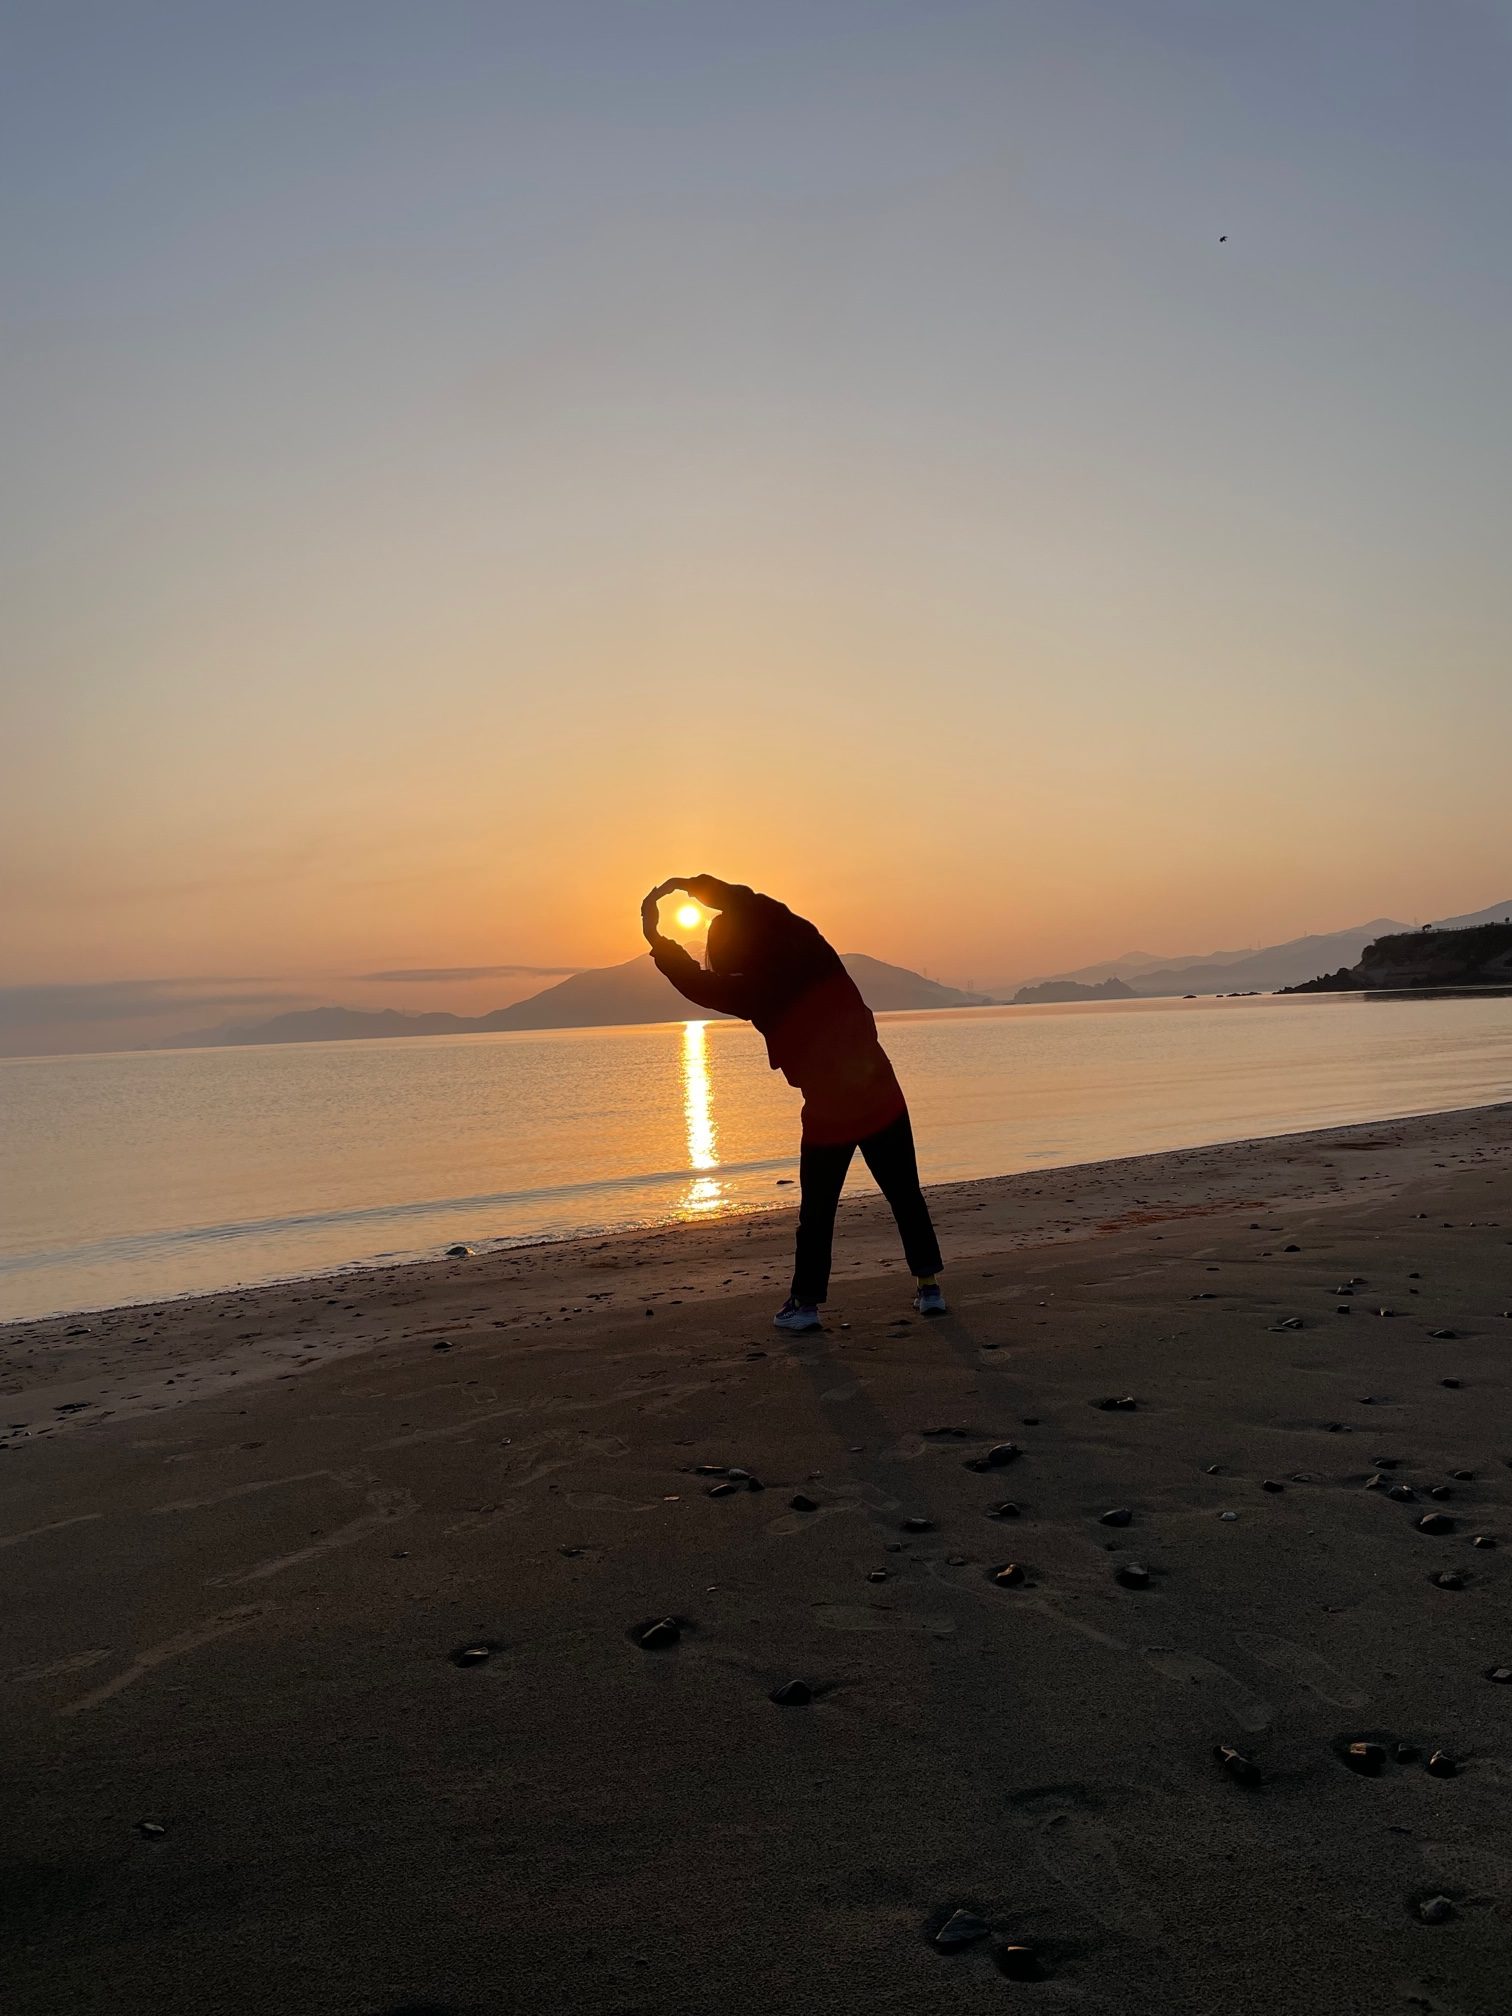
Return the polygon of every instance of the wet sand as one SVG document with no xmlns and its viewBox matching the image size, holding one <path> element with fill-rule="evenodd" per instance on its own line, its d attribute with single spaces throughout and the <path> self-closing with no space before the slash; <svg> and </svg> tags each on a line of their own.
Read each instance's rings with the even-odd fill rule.
<svg viewBox="0 0 1512 2016">
<path fill-rule="evenodd" d="M 783 1214 L 328 1279 L 0 1331 L 0 1772 L 0 1977 L 15 2011 L 581 2012 L 585 2016 L 1048 2010 L 1201 2016 L 1403 2010 L 1501 2016 L 1512 1976 L 1512 1687 L 1485 1676 L 1512 1663 L 1512 1106 L 962 1185 L 936 1192 L 953 1313 L 921 1322 L 877 1205 L 846 1207 L 826 1331 L 794 1340 L 771 1331 L 792 1225 Z M 989 1935 L 946 1955 L 930 1937 L 956 1909 L 979 1914 Z M 677 1642 L 643 1651 L 632 1627 L 677 1618 Z M 1005 1978 L 1011 1944 L 1032 1947 L 1038 1982 Z M 1349 1767 L 1351 1741 L 1385 1747 L 1378 1774 Z M 1253 1761 L 1254 1787 L 1214 1761 L 1220 1743 Z M 793 1678 L 816 1693 L 805 1707 L 768 1699 Z"/>
</svg>

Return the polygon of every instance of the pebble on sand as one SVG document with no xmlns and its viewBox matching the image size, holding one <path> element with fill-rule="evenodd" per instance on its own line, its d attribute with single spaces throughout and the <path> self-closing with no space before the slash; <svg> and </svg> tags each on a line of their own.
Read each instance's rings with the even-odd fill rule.
<svg viewBox="0 0 1512 2016">
<path fill-rule="evenodd" d="M 1134 1411 L 1138 1405 L 1135 1397 L 1131 1395 L 1105 1397 L 1091 1404 L 1104 1411 Z"/>
<path fill-rule="evenodd" d="M 1126 1507 L 1115 1507 L 1100 1515 L 1099 1523 L 1109 1527 L 1122 1528 L 1130 1525 L 1133 1517 L 1132 1510 Z"/>
<path fill-rule="evenodd" d="M 459 1648 L 450 1655 L 453 1663 L 459 1667 L 470 1667 L 486 1662 L 496 1648 L 493 1644 L 479 1642 Z"/>
<path fill-rule="evenodd" d="M 904 1519 L 901 1523 L 899 1530 L 910 1533 L 922 1533 L 934 1530 L 934 1522 L 926 1517 L 914 1515 Z"/>
<path fill-rule="evenodd" d="M 774 1704 L 784 1706 L 799 1706 L 811 1704 L 814 1697 L 812 1688 L 805 1682 L 800 1679 L 795 1679 L 780 1685 L 771 1692 L 769 1698 Z"/>
<path fill-rule="evenodd" d="M 1441 1387 L 1458 1390 L 1462 1387 L 1462 1382 L 1457 1378 L 1445 1378 L 1440 1381 Z"/>
<path fill-rule="evenodd" d="M 635 1635 L 637 1643 L 645 1650 L 663 1649 L 677 1643 L 680 1638 L 680 1627 L 676 1619 L 668 1616 L 637 1627 Z"/>
<path fill-rule="evenodd" d="M 160 1839 L 165 1837 L 167 1829 L 164 1825 L 155 1821 L 143 1819 L 135 1823 L 135 1832 L 144 1839 Z"/>
<path fill-rule="evenodd" d="M 1346 1763 L 1355 1771 L 1365 1775 L 1378 1775 L 1386 1761 L 1386 1752 L 1382 1745 L 1369 1741 L 1356 1741 L 1348 1745 L 1344 1754 Z"/>
<path fill-rule="evenodd" d="M 1152 1579 L 1149 1570 L 1137 1563 L 1128 1563 L 1118 1567 L 1115 1572 L 1115 1578 L 1121 1586 L 1131 1589 L 1143 1589 L 1149 1587 Z"/>
<path fill-rule="evenodd" d="M 1438 1777 L 1451 1777 L 1457 1775 L 1458 1769 L 1457 1761 L 1451 1754 L 1440 1750 L 1435 1750 L 1428 1759 L 1425 1767 L 1429 1773 Z"/>
<path fill-rule="evenodd" d="M 1008 1979 L 1020 1981 L 1035 1981 L 1043 1979 L 1046 1971 L 1035 1950 L 1025 1945 L 1015 1943 L 997 1945 L 993 1951 L 993 1959 L 1000 1972 Z"/>
<path fill-rule="evenodd" d="M 1445 1922 L 1454 1916 L 1454 1906 L 1447 1897 L 1440 1895 L 1423 1901 L 1419 1906 L 1418 1915 L 1426 1924 L 1437 1924 Z"/>
<path fill-rule="evenodd" d="M 1497 1684 L 1505 1684 L 1512 1683 L 1512 1666 L 1500 1665 L 1493 1665 L 1485 1670 L 1485 1677 Z"/>
<path fill-rule="evenodd" d="M 1396 1743 L 1394 1753 L 1396 1761 L 1403 1764 L 1415 1761 L 1420 1753 L 1420 1747 L 1416 1744 L 1406 1740 Z"/>
<path fill-rule="evenodd" d="M 988 1516 L 999 1520 L 1016 1519 L 1021 1516 L 1021 1507 L 1015 1501 L 1002 1501 L 989 1509 Z"/>
<path fill-rule="evenodd" d="M 1428 1496 L 1433 1499 L 1439 1501 L 1451 1500 L 1454 1494 L 1449 1486 L 1441 1484 L 1429 1488 Z"/>
<path fill-rule="evenodd" d="M 1431 1578 L 1435 1586 L 1441 1589 L 1453 1591 L 1463 1590 L 1465 1584 L 1463 1576 L 1458 1571 L 1446 1570 L 1437 1573 Z"/>
<path fill-rule="evenodd" d="M 1494 1537 L 1484 1534 L 1474 1536 L 1472 1544 L 1478 1549 L 1488 1549 L 1495 1548 L 1497 1543 Z"/>
<path fill-rule="evenodd" d="M 819 1509 L 817 1502 L 805 1494 L 797 1493 L 790 1500 L 790 1509 L 802 1512 L 810 1512 Z"/>
<path fill-rule="evenodd" d="M 708 1487 L 706 1494 L 712 1498 L 719 1498 L 736 1493 L 742 1489 L 741 1485 L 726 1478 Z"/>
<path fill-rule="evenodd" d="M 1389 1487 L 1387 1495 L 1392 1501 L 1402 1503 L 1413 1502 L 1417 1496 L 1413 1488 L 1402 1482 Z"/>
<path fill-rule="evenodd" d="M 1278 1480 L 1272 1479 L 1264 1479 L 1261 1488 L 1265 1491 L 1271 1493 L 1278 1493 L 1284 1490 L 1284 1484 Z"/>
<path fill-rule="evenodd" d="M 1214 1756 L 1228 1775 L 1238 1783 L 1248 1786 L 1258 1786 L 1262 1781 L 1262 1774 L 1252 1759 L 1232 1745 L 1220 1744 L 1214 1748 Z"/>
<path fill-rule="evenodd" d="M 978 1467 L 989 1469 L 1003 1467 L 1017 1460 L 1022 1454 L 1021 1448 L 1013 1442 L 1004 1442 L 991 1447 L 982 1458 L 978 1459 Z"/>
<path fill-rule="evenodd" d="M 958 1951 L 988 1936 L 990 1928 L 979 1916 L 963 1910 L 957 1910 L 933 1936 L 933 1944 L 942 1951 Z"/>
<path fill-rule="evenodd" d="M 1455 1523 L 1449 1515 L 1438 1512 L 1427 1513 L 1417 1522 L 1419 1531 L 1432 1535 L 1441 1535 L 1453 1532 Z"/>
<path fill-rule="evenodd" d="M 446 1257 L 457 1258 L 472 1257 L 474 1249 L 470 1245 L 463 1243 L 458 1243 L 446 1248 Z"/>
<path fill-rule="evenodd" d="M 1021 1564 L 1013 1562 L 997 1567 L 992 1574 L 992 1580 L 998 1585 L 1004 1587 L 1019 1587 L 1025 1582 L 1025 1570 Z"/>
</svg>

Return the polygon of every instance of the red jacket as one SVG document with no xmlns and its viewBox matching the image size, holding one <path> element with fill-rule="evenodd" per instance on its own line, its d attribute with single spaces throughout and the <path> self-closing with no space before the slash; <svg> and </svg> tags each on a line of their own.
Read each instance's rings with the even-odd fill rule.
<svg viewBox="0 0 1512 2016">
<path fill-rule="evenodd" d="M 888 1125 L 906 1111 L 902 1091 L 879 1040 L 875 1020 L 837 954 L 816 928 L 785 906 L 742 885 L 701 877 L 694 892 L 720 913 L 710 930 L 711 950 L 718 953 L 721 934 L 727 938 L 740 971 L 717 971 L 700 966 L 684 948 L 658 937 L 651 954 L 660 971 L 695 1005 L 750 1020 L 766 1039 L 769 1063 L 804 1093 L 803 1138 L 812 1144 L 856 1142 Z"/>
</svg>

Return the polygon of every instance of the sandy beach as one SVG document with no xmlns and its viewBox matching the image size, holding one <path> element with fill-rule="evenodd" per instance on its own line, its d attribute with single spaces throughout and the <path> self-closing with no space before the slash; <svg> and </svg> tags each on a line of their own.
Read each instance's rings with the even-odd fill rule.
<svg viewBox="0 0 1512 2016">
<path fill-rule="evenodd" d="M 1045 2010 L 1235 2016 L 1395 2010 L 1501 2016 L 1512 1977 L 1512 1687 L 1487 1676 L 1512 1666 L 1512 1104 L 996 1180 L 935 1191 L 953 1312 L 921 1322 L 877 1201 L 844 1206 L 826 1330 L 796 1340 L 773 1333 L 792 1229 L 785 1212 L 329 1278 L 0 1330 L 0 1565 L 5 1587 L 0 2000 L 15 2012 L 580 2012 L 585 2016 Z M 960 1910 L 980 1931 L 947 1951 L 933 1937 Z M 795 1680 L 814 1698 L 781 1706 L 770 1695 Z"/>
</svg>

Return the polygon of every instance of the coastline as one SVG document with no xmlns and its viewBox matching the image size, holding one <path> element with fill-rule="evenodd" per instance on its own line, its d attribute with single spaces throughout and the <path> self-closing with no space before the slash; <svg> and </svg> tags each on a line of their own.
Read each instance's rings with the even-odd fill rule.
<svg viewBox="0 0 1512 2016">
<path fill-rule="evenodd" d="M 1503 1808 L 1512 1776 L 1512 1647 L 1512 1103 L 1436 1116 L 996 1179 L 935 1194 L 950 1251 L 950 1315 L 920 1322 L 877 1205 L 845 1210 L 826 1329 L 790 1339 L 769 1328 L 788 1260 L 786 1214 L 336 1278 L 6 1332 L 7 1420 L 40 1423 L 0 1455 L 0 1535 L 7 1585 L 0 1926 L 11 2005 L 28 2016 L 150 2016 L 175 1980 L 212 2016 L 275 2005 L 349 2016 L 690 2013 L 739 2003 L 775 2016 L 983 2016 L 1015 1993 L 1108 2016 L 1348 2016 L 1398 2006 L 1500 2016 L 1512 1905 Z M 992 1935 L 947 1958 L 930 1940 L 955 1909 L 978 1913 Z M 1005 1947 L 1030 1947 L 1041 1986 L 1004 1982 Z M 1237 1784 L 1213 1760 L 1225 1742 L 1253 1761 L 1259 1786 Z M 1385 1762 L 1365 1777 L 1347 1766 L 1349 1742 L 1379 1742 Z M 680 1619 L 669 1648 L 642 1650 L 637 1623 Z M 796 1678 L 814 1698 L 791 1709 L 769 1697 Z"/>
<path fill-rule="evenodd" d="M 489 1319 L 505 1333 L 546 1331 L 561 1317 L 610 1313 L 617 1290 L 597 1313 L 580 1304 L 587 1274 L 650 1267 L 688 1273 L 687 1292 L 707 1293 L 725 1263 L 725 1242 L 737 1241 L 776 1305 L 784 1294 L 795 1210 L 777 1204 L 591 1237 L 573 1234 L 487 1249 L 463 1259 L 424 1257 L 360 1264 L 248 1286 L 0 1322 L 0 1415 L 0 1453 L 26 1440 L 72 1432 L 130 1413 L 161 1412 L 239 1382 L 240 1388 L 389 1344 L 396 1305 L 441 1324 L 454 1320 L 475 1293 L 508 1295 L 509 1313 Z M 1039 1244 L 1054 1245 L 1105 1233 L 1120 1181 L 1165 1195 L 1139 1207 L 1160 1217 L 1239 1208 L 1248 1189 L 1257 1208 L 1349 1195 L 1344 1176 L 1377 1188 L 1412 1181 L 1473 1115 L 1503 1115 L 1512 1141 L 1512 1100 L 1022 1171 L 928 1187 L 948 1267 Z M 841 1200 L 832 1307 L 855 1278 L 901 1266 L 890 1218 L 880 1197 L 872 1190 Z M 1324 1165 L 1334 1152 L 1388 1157 L 1327 1176 Z M 667 1289 L 648 1290 L 653 1305 L 667 1298 Z M 579 1298 L 564 1307 L 552 1299 L 561 1293 Z"/>
</svg>

